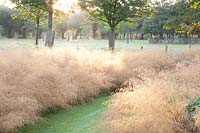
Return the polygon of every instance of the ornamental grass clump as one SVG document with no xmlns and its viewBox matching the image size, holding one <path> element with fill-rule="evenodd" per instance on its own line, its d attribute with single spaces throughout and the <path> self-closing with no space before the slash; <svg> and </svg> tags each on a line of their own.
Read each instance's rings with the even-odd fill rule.
<svg viewBox="0 0 200 133">
<path fill-rule="evenodd" d="M 92 51 L 82 50 L 82 52 L 77 52 L 77 50 L 68 48 L 64 49 L 54 48 L 56 49 L 42 49 L 36 50 L 27 48 L 25 49 L 17 49 L 1 51 L 0 56 L 0 132 L 8 132 L 13 130 L 26 124 L 32 124 L 41 119 L 40 114 L 41 112 L 54 107 L 62 107 L 67 108 L 78 102 L 86 102 L 103 91 L 110 91 L 115 84 L 121 82 L 114 77 L 119 77 L 123 70 L 124 69 L 120 67 L 121 61 L 109 52 L 97 51 Z"/>
</svg>

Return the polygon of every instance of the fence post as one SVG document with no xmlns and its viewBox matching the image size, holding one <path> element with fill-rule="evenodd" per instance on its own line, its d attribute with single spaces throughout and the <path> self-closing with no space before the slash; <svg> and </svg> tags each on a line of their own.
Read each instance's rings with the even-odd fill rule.
<svg viewBox="0 0 200 133">
<path fill-rule="evenodd" d="M 141 47 L 141 51 L 143 51 L 144 47 L 142 45 Z"/>
<path fill-rule="evenodd" d="M 191 49 L 191 45 L 189 45 L 189 49 Z"/>
<path fill-rule="evenodd" d="M 166 54 L 168 51 L 168 46 L 166 45 L 165 50 Z"/>
<path fill-rule="evenodd" d="M 112 47 L 111 52 L 114 53 L 114 48 L 113 49 Z"/>
</svg>

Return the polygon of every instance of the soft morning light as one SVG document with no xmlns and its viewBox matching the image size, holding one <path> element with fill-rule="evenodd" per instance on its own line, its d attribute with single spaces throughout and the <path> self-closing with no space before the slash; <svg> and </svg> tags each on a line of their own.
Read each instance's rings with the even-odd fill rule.
<svg viewBox="0 0 200 133">
<path fill-rule="evenodd" d="M 9 0 L 0 0 L 0 5 L 3 5 L 7 7 L 12 8 L 14 7 L 14 3 L 13 5 Z"/>
<path fill-rule="evenodd" d="M 77 0 L 59 0 L 56 4 L 55 2 L 54 8 L 65 12 L 65 13 L 69 12 L 70 9 L 74 9 L 77 8 Z"/>
<path fill-rule="evenodd" d="M 59 1 L 55 3 L 54 8 L 58 10 L 64 11 L 66 14 L 70 9 L 74 9 L 77 8 L 77 0 L 57 0 Z M 0 0 L 0 5 L 3 5 L 10 8 L 13 8 L 15 5 L 8 0 Z"/>
</svg>

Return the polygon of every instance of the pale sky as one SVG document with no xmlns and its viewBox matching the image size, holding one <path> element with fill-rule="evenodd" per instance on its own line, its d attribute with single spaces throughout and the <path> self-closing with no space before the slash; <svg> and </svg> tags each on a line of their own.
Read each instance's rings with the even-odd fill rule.
<svg viewBox="0 0 200 133">
<path fill-rule="evenodd" d="M 0 0 L 0 5 L 2 5 L 12 8 L 14 5 L 8 0 Z"/>
<path fill-rule="evenodd" d="M 54 8 L 57 9 L 64 11 L 66 13 L 71 9 L 69 8 L 73 8 L 74 7 L 75 9 L 77 1 L 78 0 L 59 0 L 57 1 L 59 2 L 55 3 Z"/>
<path fill-rule="evenodd" d="M 66 8 L 73 6 L 73 4 L 77 3 L 77 0 L 59 0 L 57 4 L 56 2 L 55 8 L 58 9 L 65 11 L 69 10 Z M 11 8 L 15 6 L 8 0 L 0 0 L 0 5 L 3 5 Z M 174 3 L 176 0 L 167 0 Z M 151 0 L 154 1 L 163 1 L 161 0 Z"/>
<path fill-rule="evenodd" d="M 77 0 L 59 0 L 56 4 L 56 8 L 58 8 L 65 11 L 66 10 L 68 10 L 66 8 L 70 6 L 71 6 L 77 2 Z M 0 0 L 0 5 L 2 5 L 12 8 L 14 5 L 8 0 Z"/>
</svg>

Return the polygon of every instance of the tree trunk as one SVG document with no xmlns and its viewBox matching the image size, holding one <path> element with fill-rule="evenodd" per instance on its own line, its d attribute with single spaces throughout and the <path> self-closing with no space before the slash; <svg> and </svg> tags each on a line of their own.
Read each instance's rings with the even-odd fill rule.
<svg viewBox="0 0 200 133">
<path fill-rule="evenodd" d="M 111 28 L 111 29 L 109 37 L 109 50 L 114 50 L 115 48 L 115 32 L 114 28 Z"/>
<path fill-rule="evenodd" d="M 126 37 L 126 33 L 123 33 L 123 39 L 124 41 Z"/>
<path fill-rule="evenodd" d="M 98 28 L 98 24 L 97 23 L 93 23 L 93 28 L 92 26 L 93 30 L 93 39 L 96 39 L 96 36 Z"/>
<path fill-rule="evenodd" d="M 38 45 L 39 33 L 39 24 L 40 20 L 39 15 L 36 20 L 36 44 L 35 42 L 36 46 Z"/>
<path fill-rule="evenodd" d="M 160 33 L 159 35 L 159 39 L 163 39 L 164 37 L 163 38 L 163 33 Z"/>
<path fill-rule="evenodd" d="M 73 39 L 77 40 L 75 39 L 77 39 L 79 34 L 80 34 L 82 29 L 80 28 L 79 28 L 75 31 L 77 32 L 73 35 Z"/>
<path fill-rule="evenodd" d="M 121 32 L 119 35 L 119 36 L 120 41 L 122 37 L 121 36 Z"/>
<path fill-rule="evenodd" d="M 141 36 L 141 40 L 144 40 L 144 34 L 142 32 Z"/>
<path fill-rule="evenodd" d="M 96 30 L 93 29 L 93 39 L 96 39 Z"/>
<path fill-rule="evenodd" d="M 105 39 L 105 33 L 101 32 L 101 39 Z"/>
<path fill-rule="evenodd" d="M 152 39 L 153 38 L 153 34 L 151 32 L 150 34 L 150 38 Z"/>
<path fill-rule="evenodd" d="M 62 25 L 61 34 L 61 38 L 64 39 L 65 39 L 65 34 L 68 28 L 63 24 Z"/>
<path fill-rule="evenodd" d="M 82 39 L 82 29 L 80 32 L 80 39 Z"/>
<path fill-rule="evenodd" d="M 129 44 L 129 34 L 127 32 L 126 37 L 126 43 Z"/>
<path fill-rule="evenodd" d="M 45 46 L 52 47 L 53 47 L 54 43 L 55 32 L 52 31 L 53 19 L 53 0 L 49 0 L 49 4 L 48 2 L 49 6 L 48 14 L 49 12 L 48 19 L 48 29 L 46 39 Z"/>
<path fill-rule="evenodd" d="M 62 39 L 65 39 L 65 31 L 63 29 L 61 34 L 63 35 L 61 35 Z"/>
<path fill-rule="evenodd" d="M 133 40 L 133 33 L 130 33 L 130 39 L 132 43 Z"/>
<path fill-rule="evenodd" d="M 27 38 L 26 33 L 27 28 L 24 26 L 22 29 L 22 38 L 25 39 Z"/>
<path fill-rule="evenodd" d="M 67 36 L 67 40 L 70 41 L 70 34 L 68 32 Z"/>
<path fill-rule="evenodd" d="M 91 38 L 90 37 L 90 29 L 88 29 L 87 32 L 87 39 Z"/>
<path fill-rule="evenodd" d="M 13 38 L 14 34 L 13 33 L 13 29 L 9 27 L 8 26 L 7 33 L 7 38 Z"/>
</svg>

